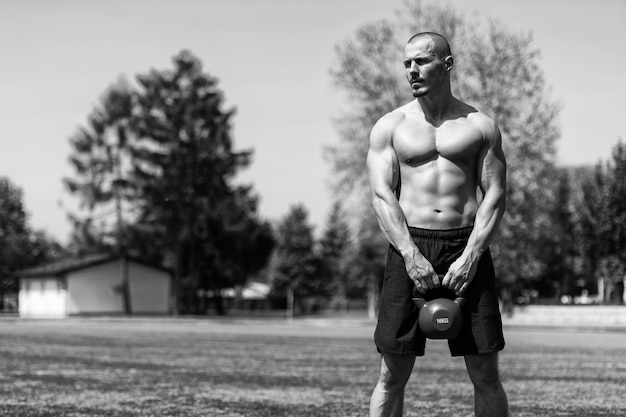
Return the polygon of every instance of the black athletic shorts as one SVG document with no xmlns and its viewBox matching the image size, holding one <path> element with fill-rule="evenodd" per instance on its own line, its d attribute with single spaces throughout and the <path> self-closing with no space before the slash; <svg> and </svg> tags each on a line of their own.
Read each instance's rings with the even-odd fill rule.
<svg viewBox="0 0 626 417">
<path fill-rule="evenodd" d="M 374 339 L 378 352 L 395 354 L 423 356 L 425 351 L 425 336 L 421 333 L 418 323 L 418 310 L 411 298 L 416 288 L 408 276 L 402 256 L 390 245 L 380 300 L 379 314 Z M 488 249 L 483 254 L 479 262 L 476 274 L 465 293 L 466 302 L 463 309 L 464 323 L 463 328 L 456 338 L 448 340 L 451 356 L 458 356 L 496 352 L 503 349 L 505 344 L 502 329 L 502 322 L 495 287 L 495 275 L 490 253 Z M 462 254 L 473 227 L 445 230 L 431 230 L 409 227 L 410 233 L 421 252 L 432 264 L 437 274 L 442 275 L 446 273 L 451 263 Z M 425 296 L 426 300 L 442 297 L 454 298 L 454 292 L 444 287 L 429 291 Z"/>
</svg>

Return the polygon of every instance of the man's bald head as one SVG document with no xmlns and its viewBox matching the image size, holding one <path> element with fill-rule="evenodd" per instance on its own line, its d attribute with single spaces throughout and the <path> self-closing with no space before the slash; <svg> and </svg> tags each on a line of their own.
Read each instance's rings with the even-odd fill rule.
<svg viewBox="0 0 626 417">
<path fill-rule="evenodd" d="M 438 33 L 432 32 L 422 32 L 412 36 L 408 41 L 407 44 L 408 45 L 422 41 L 430 41 L 430 51 L 436 56 L 442 60 L 451 55 L 451 50 L 448 42 L 446 38 Z"/>
</svg>

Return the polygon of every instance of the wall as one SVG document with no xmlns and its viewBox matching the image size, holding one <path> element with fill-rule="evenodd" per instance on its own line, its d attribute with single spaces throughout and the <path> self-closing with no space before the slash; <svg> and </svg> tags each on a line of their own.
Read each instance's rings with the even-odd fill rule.
<svg viewBox="0 0 626 417">
<path fill-rule="evenodd" d="M 121 314 L 124 312 L 123 307 L 123 302 L 121 290 L 121 266 L 119 261 L 113 261 L 108 263 L 102 264 L 71 272 L 67 274 L 67 287 L 69 296 L 68 303 L 68 314 L 79 314 L 92 313 L 101 314 L 106 313 Z"/>
<path fill-rule="evenodd" d="M 48 317 L 51 318 L 65 317 L 67 313 L 67 292 L 63 280 L 56 277 L 43 277 L 39 278 L 24 278 L 20 280 L 19 303 L 19 313 L 21 317 L 30 318 Z"/>
<path fill-rule="evenodd" d="M 130 262 L 129 265 L 129 275 L 131 299 L 131 307 L 134 314 L 148 313 L 152 314 L 157 313 L 167 314 L 169 311 L 171 280 L 170 275 L 164 271 L 139 264 Z"/>
</svg>

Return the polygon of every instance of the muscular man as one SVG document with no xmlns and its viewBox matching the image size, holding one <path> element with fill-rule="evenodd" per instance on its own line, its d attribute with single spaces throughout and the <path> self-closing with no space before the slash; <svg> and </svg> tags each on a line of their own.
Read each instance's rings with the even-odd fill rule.
<svg viewBox="0 0 626 417">
<path fill-rule="evenodd" d="M 434 298 L 444 292 L 465 296 L 467 301 L 463 310 L 464 326 L 459 336 L 449 341 L 451 355 L 464 357 L 470 379 L 474 386 L 476 416 L 508 417 L 507 399 L 499 378 L 497 352 L 504 348 L 501 319 L 495 289 L 495 277 L 488 248 L 505 210 L 506 164 L 502 149 L 500 132 L 493 120 L 453 96 L 451 92 L 450 75 L 454 63 L 447 40 L 439 34 L 427 32 L 414 35 L 405 46 L 404 64 L 407 78 L 415 100 L 383 116 L 372 129 L 367 161 L 373 204 L 382 231 L 390 243 L 375 340 L 382 357 L 380 376 L 370 403 L 370 416 L 401 416 L 403 412 L 404 388 L 412 371 L 416 356 L 424 356 L 425 340 L 417 324 L 418 311 L 412 301 L 412 291 L 418 291 Z"/>
</svg>

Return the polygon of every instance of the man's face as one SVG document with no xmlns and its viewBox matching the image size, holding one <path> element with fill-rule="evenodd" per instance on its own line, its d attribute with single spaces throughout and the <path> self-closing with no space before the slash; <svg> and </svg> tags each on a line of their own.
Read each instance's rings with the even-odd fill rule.
<svg viewBox="0 0 626 417">
<path fill-rule="evenodd" d="M 432 41 L 428 38 L 413 41 L 405 47 L 405 55 L 403 63 L 405 67 L 407 79 L 411 87 L 412 91 L 414 97 L 422 97 L 437 89 L 443 82 L 448 71 L 448 63 L 437 56 L 432 51 Z"/>
</svg>

